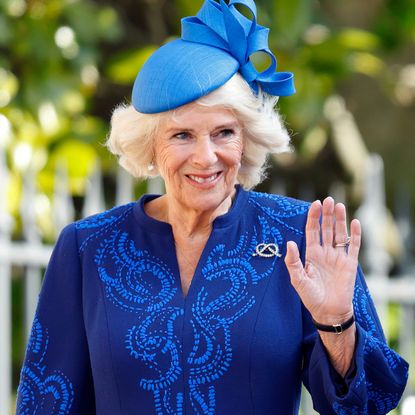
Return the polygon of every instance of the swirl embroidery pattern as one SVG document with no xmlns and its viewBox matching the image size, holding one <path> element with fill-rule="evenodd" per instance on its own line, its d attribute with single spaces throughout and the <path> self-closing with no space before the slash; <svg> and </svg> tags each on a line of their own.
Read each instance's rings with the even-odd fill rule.
<svg viewBox="0 0 415 415">
<path fill-rule="evenodd" d="M 62 372 L 55 370 L 51 373 L 48 373 L 46 364 L 49 339 L 48 330 L 43 328 L 39 320 L 35 318 L 31 333 L 27 351 L 27 357 L 21 375 L 21 380 L 18 391 L 18 397 L 16 412 L 17 415 L 34 415 L 48 412 L 47 413 L 51 415 L 66 415 L 70 413 L 74 398 L 74 393 L 72 384 L 69 380 Z"/>
<path fill-rule="evenodd" d="M 256 224 L 241 235 L 235 246 L 231 247 L 219 243 L 207 253 L 205 262 L 201 266 L 201 276 L 205 282 L 199 290 L 192 304 L 188 322 L 193 333 L 193 342 L 190 352 L 183 356 L 183 349 L 178 320 L 183 320 L 184 309 L 170 304 L 177 291 L 173 274 L 166 264 L 146 250 L 138 249 L 129 234 L 118 229 L 108 233 L 96 252 L 95 261 L 100 279 L 104 285 L 107 298 L 117 307 L 127 312 L 139 314 L 140 324 L 130 328 L 125 337 L 125 346 L 131 356 L 145 365 L 150 375 L 139 380 L 139 387 L 153 393 L 155 408 L 158 415 L 182 415 L 185 396 L 176 383 L 183 374 L 183 363 L 190 374 L 186 377 L 188 398 L 195 414 L 214 415 L 216 411 L 216 399 L 215 382 L 225 374 L 231 366 L 233 356 L 231 326 L 252 309 L 256 302 L 254 291 L 249 288 L 270 276 L 279 257 L 268 258 L 265 270 L 260 271 L 255 268 L 264 263 L 252 256 L 257 245 L 264 242 L 284 243 L 280 227 L 301 236 L 302 230 L 288 224 L 285 219 L 304 214 L 308 208 L 307 203 L 284 202 L 283 198 L 267 198 L 263 206 L 259 195 L 254 193 L 250 200 L 258 214 Z M 214 294 L 209 288 L 216 279 L 223 282 L 223 292 Z"/>
<path fill-rule="evenodd" d="M 216 246 L 209 255 L 205 265 L 202 270 L 202 275 L 206 281 L 220 280 L 227 283 L 223 293 L 209 301 L 209 293 L 206 287 L 202 287 L 192 308 L 192 316 L 190 323 L 193 329 L 194 343 L 192 350 L 187 359 L 190 370 L 190 375 L 188 380 L 191 405 L 197 414 L 215 415 L 215 390 L 213 382 L 222 376 L 230 368 L 233 354 L 231 340 L 231 327 L 233 323 L 244 315 L 252 308 L 256 301 L 255 296 L 249 294 L 249 286 L 257 284 L 261 280 L 271 274 L 277 258 L 272 259 L 266 271 L 262 273 L 258 273 L 252 264 L 252 254 L 258 241 L 255 232 L 251 237 L 247 234 L 242 236 L 238 245 L 235 249 L 229 250 L 222 244 Z"/>
<path fill-rule="evenodd" d="M 131 327 L 126 335 L 125 344 L 127 350 L 132 357 L 144 363 L 154 374 L 153 378 L 140 380 L 140 387 L 153 393 L 157 414 L 182 414 L 183 397 L 181 393 L 172 398 L 170 387 L 178 378 L 182 372 L 182 368 L 180 364 L 181 342 L 174 332 L 173 326 L 177 318 L 183 315 L 183 309 L 167 305 L 178 291 L 173 285 L 174 281 L 173 275 L 166 265 L 146 251 L 137 249 L 127 233 L 116 230 L 102 242 L 96 254 L 95 261 L 97 265 L 99 276 L 105 287 L 107 298 L 115 305 L 128 312 L 140 314 L 141 325 Z M 117 269 L 112 274 L 111 269 Z"/>
<path fill-rule="evenodd" d="M 370 294 L 368 290 L 364 290 L 361 286 L 356 286 L 355 288 L 353 300 L 353 306 L 356 319 L 362 326 L 368 334 L 373 335 L 377 333 L 378 329 L 374 320 L 371 315 L 369 303 L 371 300 Z"/>
</svg>

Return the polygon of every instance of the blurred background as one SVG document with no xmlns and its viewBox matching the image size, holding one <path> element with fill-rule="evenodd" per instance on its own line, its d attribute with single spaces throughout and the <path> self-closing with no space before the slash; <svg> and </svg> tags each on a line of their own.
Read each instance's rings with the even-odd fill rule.
<svg viewBox="0 0 415 415">
<path fill-rule="evenodd" d="M 110 115 L 115 106 L 130 99 L 132 84 L 141 65 L 156 48 L 180 34 L 180 18 L 198 12 L 202 0 L 0 0 L 0 415 L 7 415 L 13 406 L 20 368 L 44 269 L 57 235 L 62 227 L 70 221 L 137 198 L 144 192 L 163 191 L 161 181 L 136 182 L 118 169 L 116 160 L 108 154 L 103 145 L 108 132 Z M 389 341 L 408 360 L 415 364 L 415 240 L 413 236 L 415 208 L 415 2 L 411 0 L 257 0 L 260 24 L 271 27 L 270 44 L 279 62 L 278 71 L 294 71 L 297 90 L 296 96 L 281 99 L 278 105 L 291 135 L 295 152 L 271 158 L 269 179 L 257 188 L 262 191 L 281 193 L 310 200 L 332 194 L 337 200 L 347 202 L 350 213 L 362 219 L 365 235 L 362 262 Z M 415 373 L 413 364 L 404 403 L 396 413 L 415 415 Z M 268 62 L 260 53 L 254 57 L 257 67 L 265 68 Z M 311 414 L 310 403 L 305 397 L 302 410 L 303 415 Z"/>
</svg>

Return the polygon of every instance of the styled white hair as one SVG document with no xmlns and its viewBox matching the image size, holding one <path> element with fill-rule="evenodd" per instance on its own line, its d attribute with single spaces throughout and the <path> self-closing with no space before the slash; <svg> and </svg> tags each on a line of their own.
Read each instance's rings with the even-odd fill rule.
<svg viewBox="0 0 415 415">
<path fill-rule="evenodd" d="M 256 96 L 245 80 L 237 73 L 231 79 L 218 89 L 192 103 L 208 107 L 221 107 L 231 110 L 243 127 L 243 154 L 237 180 L 245 189 L 249 189 L 261 182 L 265 177 L 266 162 L 268 154 L 290 151 L 290 138 L 275 107 L 278 99 L 260 91 Z M 110 152 L 118 156 L 120 165 L 135 177 L 142 179 L 158 175 L 157 169 L 149 170 L 148 166 L 153 161 L 155 152 L 154 145 L 159 125 L 167 117 L 174 117 L 175 110 L 154 114 L 144 114 L 137 111 L 131 105 L 121 104 L 112 113 L 110 134 L 107 139 L 106 144 Z"/>
</svg>

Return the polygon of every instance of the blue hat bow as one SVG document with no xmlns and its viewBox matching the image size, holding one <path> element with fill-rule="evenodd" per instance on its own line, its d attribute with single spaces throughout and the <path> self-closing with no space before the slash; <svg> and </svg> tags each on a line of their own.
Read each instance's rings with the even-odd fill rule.
<svg viewBox="0 0 415 415">
<path fill-rule="evenodd" d="M 287 96 L 294 94 L 295 90 L 292 72 L 276 72 L 277 60 L 269 48 L 268 43 L 269 28 L 257 24 L 257 9 L 253 0 L 230 0 L 228 6 L 224 1 L 206 0 L 196 17 L 187 17 L 182 20 L 182 39 L 188 41 L 215 47 L 224 50 L 233 56 L 240 64 L 239 72 L 256 92 L 258 83 L 265 92 L 272 95 Z M 271 62 L 268 68 L 262 72 L 258 72 L 249 58 L 256 52 L 263 52 L 269 55 Z M 246 6 L 252 14 L 252 20 L 248 19 L 237 10 L 236 4 Z"/>
</svg>

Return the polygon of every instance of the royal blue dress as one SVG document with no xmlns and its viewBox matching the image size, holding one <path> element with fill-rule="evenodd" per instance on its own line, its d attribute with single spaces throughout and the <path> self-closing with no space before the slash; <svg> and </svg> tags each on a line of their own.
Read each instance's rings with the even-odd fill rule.
<svg viewBox="0 0 415 415">
<path fill-rule="evenodd" d="M 333 369 L 307 312 L 292 286 L 283 260 L 287 240 L 293 240 L 304 250 L 304 228 L 309 204 L 289 198 L 245 191 L 239 187 L 231 210 L 214 221 L 211 235 L 202 254 L 186 297 L 182 292 L 171 226 L 147 216 L 143 208 L 145 203 L 157 196 L 145 195 L 137 202 L 118 207 L 67 226 L 60 235 L 48 267 L 42 288 L 18 388 L 17 414 L 132 415 L 234 415 L 283 415 L 298 414 L 301 382 L 310 390 L 316 411 L 324 415 L 385 414 L 397 405 L 407 381 L 407 363 L 386 345 L 380 324 L 360 269 L 357 276 L 354 299 L 355 316 L 357 321 L 357 343 L 352 368 L 343 380 Z M 280 255 L 264 257 L 253 254 L 260 243 L 276 244 Z"/>
</svg>

